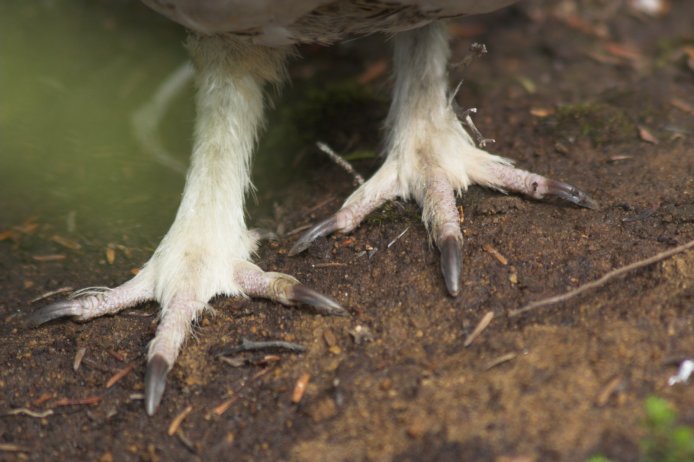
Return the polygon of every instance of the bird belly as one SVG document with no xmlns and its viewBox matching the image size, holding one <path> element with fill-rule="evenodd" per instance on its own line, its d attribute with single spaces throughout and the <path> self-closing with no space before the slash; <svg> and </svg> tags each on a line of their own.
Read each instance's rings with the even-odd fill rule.
<svg viewBox="0 0 694 462">
<path fill-rule="evenodd" d="M 232 34 L 246 36 L 256 44 L 270 46 L 282 46 L 300 43 L 318 43 L 329 44 L 345 38 L 380 32 L 395 33 L 416 28 L 438 19 L 485 13 L 507 6 L 517 0 L 298 0 L 141 0 L 156 11 L 196 32 L 207 35 L 218 34 Z"/>
</svg>

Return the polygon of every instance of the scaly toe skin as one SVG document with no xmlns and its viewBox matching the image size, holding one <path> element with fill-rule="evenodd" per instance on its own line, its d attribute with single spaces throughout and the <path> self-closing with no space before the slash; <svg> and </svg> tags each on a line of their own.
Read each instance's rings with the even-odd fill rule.
<svg viewBox="0 0 694 462">
<path fill-rule="evenodd" d="M 236 281 L 247 296 L 266 298 L 288 305 L 305 304 L 314 307 L 320 314 L 340 316 L 348 316 L 349 314 L 340 304 L 333 299 L 303 285 L 295 278 L 286 274 L 274 272 L 265 272 L 255 265 L 249 262 L 243 262 L 235 272 Z"/>
<path fill-rule="evenodd" d="M 549 197 L 555 197 L 589 209 L 599 209 L 599 204 L 584 192 L 574 186 L 561 182 L 505 164 L 494 164 L 485 170 L 486 176 L 482 179 L 476 179 L 479 183 L 493 186 L 508 191 L 520 193 L 539 200 Z"/>
<path fill-rule="evenodd" d="M 112 314 L 147 301 L 153 298 L 151 287 L 146 278 L 139 275 L 129 281 L 113 289 L 102 288 L 94 289 L 84 289 L 75 293 L 72 298 L 56 302 L 48 305 L 27 316 L 26 321 L 29 326 L 35 327 L 63 317 L 70 317 L 79 321 L 84 321 L 101 316 Z"/>
<path fill-rule="evenodd" d="M 145 379 L 145 406 L 147 414 L 151 416 L 155 413 L 161 401 L 166 385 L 166 377 L 172 366 L 160 355 L 156 354 L 148 360 Z"/>
</svg>

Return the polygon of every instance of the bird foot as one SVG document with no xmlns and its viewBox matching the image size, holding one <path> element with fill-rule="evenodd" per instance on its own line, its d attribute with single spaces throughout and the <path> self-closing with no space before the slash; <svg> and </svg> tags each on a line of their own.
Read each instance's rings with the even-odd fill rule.
<svg viewBox="0 0 694 462">
<path fill-rule="evenodd" d="M 399 198 L 414 198 L 423 209 L 423 220 L 433 240 L 441 254 L 441 268 L 448 292 L 454 297 L 458 294 L 461 286 L 463 237 L 460 227 L 459 213 L 456 207 L 456 195 L 467 189 L 469 184 L 478 184 L 502 191 L 517 192 L 536 199 L 543 199 L 553 197 L 587 208 L 595 209 L 599 205 L 582 191 L 570 185 L 513 167 L 509 160 L 490 154 L 474 146 L 471 139 L 452 115 L 447 123 L 428 126 L 403 135 L 400 142 L 395 144 L 384 164 L 371 178 L 354 192 L 338 212 L 310 229 L 296 242 L 288 254 L 295 255 L 307 249 L 315 239 L 336 232 L 348 233 L 357 227 L 365 217 L 387 201 Z"/>
<path fill-rule="evenodd" d="M 76 297 L 51 304 L 40 309 L 29 316 L 29 323 L 36 326 L 61 318 L 68 317 L 78 321 L 86 321 L 101 316 L 114 314 L 124 309 L 149 301 L 158 300 L 162 306 L 161 317 L 155 338 L 150 343 L 145 381 L 145 406 L 148 414 L 153 415 L 161 400 L 165 387 L 167 374 L 172 367 L 182 344 L 188 335 L 191 325 L 208 306 L 207 302 L 211 296 L 200 298 L 189 284 L 196 279 L 201 281 L 215 279 L 211 276 L 181 271 L 176 288 L 166 287 L 163 291 L 155 286 L 159 275 L 154 273 L 158 265 L 147 265 L 140 273 L 127 282 L 113 289 L 91 289 L 77 292 Z M 293 277 L 282 273 L 264 271 L 249 261 L 237 260 L 232 263 L 233 279 L 227 287 L 219 289 L 215 292 L 229 295 L 242 294 L 251 297 L 265 298 L 287 305 L 307 305 L 313 307 L 319 314 L 345 316 L 349 313 L 332 299 L 305 286 Z"/>
</svg>

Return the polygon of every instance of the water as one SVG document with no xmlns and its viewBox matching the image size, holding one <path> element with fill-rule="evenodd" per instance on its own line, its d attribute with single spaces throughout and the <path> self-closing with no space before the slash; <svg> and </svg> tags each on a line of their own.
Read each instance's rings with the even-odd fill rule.
<svg viewBox="0 0 694 462">
<path fill-rule="evenodd" d="M 90 241 L 99 247 L 108 242 L 153 248 L 172 222 L 183 187 L 185 170 L 191 150 L 194 113 L 192 74 L 183 44 L 187 35 L 183 28 L 154 13 L 135 0 L 1 0 L 0 5 L 0 232 L 34 218 L 45 236 L 56 234 L 84 243 Z M 317 139 L 340 146 L 350 144 L 361 126 L 379 126 L 382 111 L 365 108 L 386 108 L 369 90 L 354 81 L 355 60 L 350 58 L 355 41 L 336 49 L 339 56 L 312 67 L 323 73 L 301 78 L 286 86 L 275 110 L 270 111 L 270 120 L 254 164 L 253 178 L 261 207 L 271 210 L 271 194 L 284 186 L 302 181 L 303 172 L 315 162 L 329 162 L 314 146 Z M 177 87 L 156 118 L 151 110 L 156 99 L 171 86 Z M 257 201 L 250 200 L 248 205 L 257 210 Z M 146 128 L 157 121 L 156 130 Z M 305 60 L 295 64 L 306 67 Z"/>
<path fill-rule="evenodd" d="M 188 59 L 181 43 L 186 39 L 183 30 L 134 1 L 57 0 L 49 1 L 3 0 L 0 4 L 0 231 L 30 218 L 62 235 L 84 236 L 97 234 L 105 238 L 118 239 L 126 235 L 143 235 L 154 241 L 165 231 L 175 212 L 184 180 L 181 173 L 165 166 L 138 140 L 133 117 L 150 100 L 164 81 Z M 192 85 L 189 80 L 176 95 L 162 120 L 159 133 L 172 162 L 185 166 L 189 155 L 194 114 Z"/>
</svg>

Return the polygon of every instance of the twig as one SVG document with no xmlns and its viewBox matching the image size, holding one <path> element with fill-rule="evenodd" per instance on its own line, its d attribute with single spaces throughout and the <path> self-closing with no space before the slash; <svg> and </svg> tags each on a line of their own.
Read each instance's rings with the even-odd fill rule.
<svg viewBox="0 0 694 462">
<path fill-rule="evenodd" d="M 275 350 L 282 350 L 293 353 L 302 353 L 307 350 L 304 346 L 294 343 L 282 341 L 264 341 L 256 342 L 243 338 L 241 344 L 236 346 L 222 349 L 214 353 L 214 356 L 222 356 L 231 355 L 243 352 L 255 351 L 272 349 Z"/>
<path fill-rule="evenodd" d="M 190 404 L 189 406 L 185 408 L 182 412 L 175 416 L 168 428 L 167 433 L 169 436 L 173 436 L 178 430 L 181 424 L 186 417 L 192 412 L 193 408 Z"/>
<path fill-rule="evenodd" d="M 295 385 L 292 395 L 291 399 L 292 403 L 297 404 L 301 401 L 305 392 L 307 387 L 310 380 L 310 374 L 305 373 L 300 376 Z"/>
<path fill-rule="evenodd" d="M 493 311 L 488 311 L 483 317 L 473 331 L 467 338 L 464 343 L 464 347 L 468 347 L 489 325 L 493 319 L 494 315 Z"/>
<path fill-rule="evenodd" d="M 183 431 L 179 429 L 176 433 L 176 435 L 179 440 L 184 446 L 185 447 L 194 454 L 198 453 L 197 449 L 192 441 L 187 437 Z"/>
<path fill-rule="evenodd" d="M 339 262 L 328 262 L 326 263 L 322 263 L 314 264 L 310 265 L 314 268 L 319 268 L 338 267 L 342 267 L 347 266 L 347 263 Z"/>
<path fill-rule="evenodd" d="M 531 303 L 519 309 L 513 310 L 509 312 L 509 317 L 514 317 L 529 311 L 542 307 L 565 301 L 589 290 L 603 286 L 608 282 L 613 279 L 634 270 L 639 269 L 666 259 L 672 256 L 694 247 L 694 240 L 681 245 L 667 251 L 662 252 L 643 260 L 641 260 L 609 272 L 597 280 L 585 284 L 568 292 Z"/>
<path fill-rule="evenodd" d="M 320 141 L 316 143 L 318 148 L 330 157 L 330 159 L 352 176 L 358 185 L 362 185 L 365 181 L 363 177 L 354 169 L 352 165 L 339 155 L 326 144 Z"/>
<path fill-rule="evenodd" d="M 110 388 L 127 375 L 133 370 L 135 366 L 135 362 L 131 362 L 131 363 L 118 371 L 114 375 L 110 377 L 105 386 L 107 389 Z"/>
<path fill-rule="evenodd" d="M 68 286 L 69 287 L 64 287 L 51 291 L 45 293 L 33 299 L 28 302 L 32 304 L 45 299 L 51 297 L 55 295 L 62 294 L 68 292 L 70 292 L 74 290 L 73 288 Z"/>
<path fill-rule="evenodd" d="M 5 415 L 26 415 L 30 417 L 37 418 L 44 418 L 53 415 L 54 411 L 49 409 L 44 411 L 33 411 L 27 408 L 15 408 L 17 409 L 12 409 L 2 414 Z"/>
<path fill-rule="evenodd" d="M 484 251 L 488 253 L 492 256 L 500 263 L 505 266 L 508 265 L 508 259 L 490 244 L 484 244 L 482 247 Z"/>
<path fill-rule="evenodd" d="M 91 396 L 84 398 L 62 398 L 50 404 L 53 408 L 58 407 L 78 405 L 95 405 L 99 403 L 103 398 L 103 396 L 95 396 Z"/>
<path fill-rule="evenodd" d="M 508 353 L 498 357 L 489 362 L 484 368 L 484 371 L 487 371 L 498 366 L 502 364 L 510 361 L 516 358 L 517 354 L 513 352 Z"/>
<path fill-rule="evenodd" d="M 313 223 L 309 223 L 298 227 L 290 231 L 285 233 L 284 236 L 287 237 L 292 235 L 297 234 L 307 229 L 308 229 L 315 225 Z"/>
<path fill-rule="evenodd" d="M 409 225 L 408 227 L 406 227 L 404 231 L 403 231 L 398 235 L 391 241 L 387 244 L 387 248 L 389 248 L 398 241 L 401 237 L 405 235 L 409 229 Z"/>
<path fill-rule="evenodd" d="M 0 451 L 7 452 L 19 452 L 28 453 L 32 451 L 29 448 L 11 443 L 0 443 Z"/>
<path fill-rule="evenodd" d="M 229 398 L 213 408 L 211 412 L 216 415 L 219 416 L 223 415 L 238 399 L 238 396 L 234 396 L 230 398 Z"/>
<path fill-rule="evenodd" d="M 480 148 L 484 148 L 489 143 L 496 143 L 495 139 L 491 138 L 485 138 L 481 133 L 472 120 L 470 114 L 474 114 L 477 112 L 477 108 L 470 108 L 462 112 L 463 123 L 468 126 L 470 130 L 475 138 L 477 143 Z"/>
<path fill-rule="evenodd" d="M 473 42 L 470 46 L 466 54 L 461 61 L 451 64 L 450 67 L 452 69 L 460 68 L 464 69 L 468 67 L 474 60 L 488 53 L 488 51 L 485 44 Z"/>
</svg>

